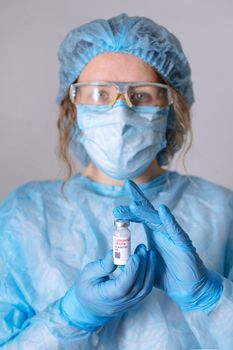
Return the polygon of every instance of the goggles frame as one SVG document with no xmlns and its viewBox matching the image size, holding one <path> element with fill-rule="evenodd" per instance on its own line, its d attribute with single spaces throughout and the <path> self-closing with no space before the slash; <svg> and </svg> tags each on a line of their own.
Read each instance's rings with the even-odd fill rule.
<svg viewBox="0 0 233 350">
<path fill-rule="evenodd" d="M 75 104 L 75 100 L 77 88 L 83 86 L 113 86 L 117 89 L 117 93 L 115 97 L 111 103 L 108 106 L 112 107 L 120 96 L 123 95 L 124 98 L 128 106 L 131 108 L 134 106 L 131 102 L 128 96 L 128 91 L 130 87 L 150 86 L 154 86 L 164 88 L 167 90 L 168 96 L 168 106 L 170 106 L 173 102 L 171 91 L 169 86 L 165 84 L 153 82 L 121 82 L 99 81 L 89 81 L 91 82 L 86 81 L 88 82 L 83 82 L 75 83 L 71 84 L 71 85 L 69 89 L 69 97 L 71 101 L 71 102 Z"/>
</svg>

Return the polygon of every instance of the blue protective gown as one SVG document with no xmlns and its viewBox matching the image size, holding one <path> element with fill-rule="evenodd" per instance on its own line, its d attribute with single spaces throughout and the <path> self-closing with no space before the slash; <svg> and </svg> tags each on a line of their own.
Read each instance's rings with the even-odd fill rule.
<svg viewBox="0 0 233 350">
<path fill-rule="evenodd" d="M 93 333 L 89 333 L 67 324 L 59 313 L 59 300 L 72 285 L 79 271 L 89 262 L 103 257 L 112 246 L 112 234 L 114 229 L 112 211 L 114 206 L 130 203 L 124 187 L 98 184 L 83 176 L 78 175 L 71 178 L 65 189 L 65 199 L 61 192 L 62 181 L 46 181 L 32 182 L 20 187 L 5 200 L 0 207 L 0 348 L 7 349 L 37 350 L 42 349 L 57 350 L 68 349 L 83 350 L 106 349 L 110 350 L 201 349 L 207 348 L 220 349 L 233 349 L 233 193 L 229 190 L 198 178 L 183 176 L 175 172 L 168 172 L 151 181 L 140 186 L 155 207 L 163 203 L 169 207 L 184 230 L 188 233 L 207 268 L 217 271 L 223 276 L 224 288 L 221 299 L 209 314 L 199 311 L 183 313 L 175 303 L 161 291 L 154 288 L 149 296 L 121 317 L 112 321 L 104 327 Z M 132 248 L 141 243 L 147 243 L 142 225 L 134 223 L 130 226 L 132 234 Z"/>
</svg>

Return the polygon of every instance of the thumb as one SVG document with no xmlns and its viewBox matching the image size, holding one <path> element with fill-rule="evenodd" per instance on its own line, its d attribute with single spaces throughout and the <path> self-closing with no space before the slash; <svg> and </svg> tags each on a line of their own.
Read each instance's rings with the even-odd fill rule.
<svg viewBox="0 0 233 350">
<path fill-rule="evenodd" d="M 126 180 L 125 183 L 125 187 L 130 196 L 134 203 L 139 204 L 142 206 L 148 207 L 153 209 L 153 206 L 148 199 L 144 194 L 137 184 L 131 180 Z"/>
<path fill-rule="evenodd" d="M 164 205 L 160 205 L 158 209 L 159 216 L 164 226 L 169 230 L 174 230 L 174 228 L 177 224 L 177 223 L 174 217 L 168 207 Z"/>
<path fill-rule="evenodd" d="M 92 279 L 93 278 L 95 279 L 107 276 L 114 271 L 117 267 L 113 262 L 113 252 L 114 251 L 110 250 L 103 259 L 100 259 L 96 261 L 90 263 L 86 265 L 85 270 L 86 275 L 88 275 L 88 278 Z"/>
<path fill-rule="evenodd" d="M 158 229 L 161 225 L 162 223 L 160 218 L 158 214 L 158 211 L 153 208 L 150 208 L 138 205 L 136 203 L 132 203 L 130 206 L 130 209 L 132 213 L 133 214 L 140 220 L 150 228 L 152 229 L 152 230 L 156 228 Z"/>
<path fill-rule="evenodd" d="M 186 249 L 189 248 L 193 248 L 192 242 L 189 237 L 183 230 L 177 222 L 175 218 L 170 211 L 169 208 L 164 205 L 161 205 L 158 210 L 159 216 L 169 238 L 172 240 L 174 244 L 184 248 Z"/>
<path fill-rule="evenodd" d="M 141 222 L 141 220 L 136 217 L 132 212 L 129 207 L 130 206 L 126 206 L 120 205 L 122 206 L 118 206 L 113 209 L 113 215 L 114 215 L 116 219 L 121 220 L 125 220 L 135 222 Z"/>
</svg>

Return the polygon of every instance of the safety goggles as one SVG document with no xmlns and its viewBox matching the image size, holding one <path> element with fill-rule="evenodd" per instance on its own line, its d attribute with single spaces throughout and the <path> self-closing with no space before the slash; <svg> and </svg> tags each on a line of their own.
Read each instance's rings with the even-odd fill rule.
<svg viewBox="0 0 233 350">
<path fill-rule="evenodd" d="M 72 102 L 77 105 L 80 104 L 88 105 L 105 106 L 110 109 L 121 96 L 130 108 L 134 106 L 156 106 L 165 107 L 173 104 L 171 92 L 168 85 L 159 83 L 149 82 L 115 82 L 95 81 L 93 82 L 85 82 L 75 83 L 70 86 L 69 95 Z"/>
</svg>

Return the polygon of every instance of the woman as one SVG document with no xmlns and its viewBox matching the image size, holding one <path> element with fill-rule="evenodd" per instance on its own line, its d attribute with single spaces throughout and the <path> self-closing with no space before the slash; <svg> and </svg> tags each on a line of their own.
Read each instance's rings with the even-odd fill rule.
<svg viewBox="0 0 233 350">
<path fill-rule="evenodd" d="M 31 182 L 19 188 L 2 204 L 0 212 L 1 238 L 0 343 L 4 349 L 148 349 L 233 348 L 232 243 L 232 217 L 233 197 L 230 191 L 201 179 L 184 176 L 164 169 L 177 150 L 187 143 L 187 136 L 190 131 L 190 108 L 193 102 L 193 96 L 189 65 L 178 40 L 169 31 L 146 18 L 123 15 L 107 20 L 98 20 L 74 29 L 66 36 L 59 50 L 60 70 L 60 85 L 58 99 L 60 110 L 58 125 L 60 133 L 60 154 L 68 165 L 69 175 L 65 185 L 60 181 Z M 134 252 L 120 271 L 113 263 L 111 250 L 114 218 L 131 221 L 132 243 Z M 81 175 L 70 176 L 72 169 L 68 148 L 87 166 Z"/>
</svg>

